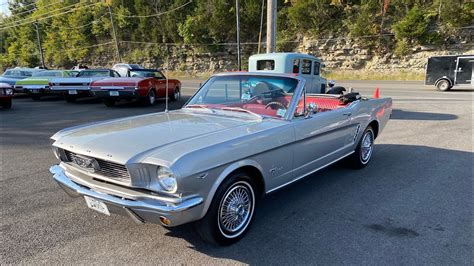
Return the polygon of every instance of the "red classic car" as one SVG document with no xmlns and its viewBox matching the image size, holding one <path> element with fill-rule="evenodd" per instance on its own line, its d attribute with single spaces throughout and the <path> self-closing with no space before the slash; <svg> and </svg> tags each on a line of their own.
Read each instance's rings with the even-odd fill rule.
<svg viewBox="0 0 474 266">
<path fill-rule="evenodd" d="M 10 109 L 12 106 L 12 101 L 13 95 L 14 93 L 13 88 L 10 84 L 4 83 L 0 83 L 0 106 L 1 106 L 6 109 Z"/>
<path fill-rule="evenodd" d="M 180 99 L 181 93 L 181 81 L 174 79 L 169 79 L 167 80 L 161 71 L 154 69 L 134 69 L 129 72 L 130 77 L 116 78 L 107 78 L 92 82 L 90 86 L 92 94 L 97 97 L 103 99 L 106 106 L 113 106 L 119 99 L 137 99 L 148 105 L 153 105 L 157 98 L 162 98 L 166 97 L 166 86 L 168 86 L 168 96 L 170 100 L 176 101 Z"/>
</svg>

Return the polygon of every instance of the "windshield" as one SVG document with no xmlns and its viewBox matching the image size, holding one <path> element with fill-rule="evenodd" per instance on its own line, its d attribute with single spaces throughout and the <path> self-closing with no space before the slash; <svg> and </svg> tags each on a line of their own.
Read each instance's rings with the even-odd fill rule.
<svg viewBox="0 0 474 266">
<path fill-rule="evenodd" d="M 2 76 L 21 77 L 28 77 L 32 75 L 32 71 L 22 70 L 18 70 L 14 69 L 16 70 L 6 70 L 3 74 Z"/>
<path fill-rule="evenodd" d="M 160 71 L 152 70 L 130 70 L 130 77 L 149 77 L 164 78 Z"/>
<path fill-rule="evenodd" d="M 105 70 L 106 71 L 102 70 L 103 71 L 81 71 L 78 75 L 78 77 L 108 77 L 109 75 L 109 71 Z"/>
<path fill-rule="evenodd" d="M 215 76 L 210 78 L 205 84 L 193 97 L 184 108 L 202 108 L 219 109 L 228 111 L 247 112 L 263 116 L 267 116 L 277 118 L 283 118 L 292 100 L 293 94 L 298 86 L 298 80 L 293 78 L 284 77 L 249 75 L 240 75 L 236 76 Z"/>
<path fill-rule="evenodd" d="M 60 71 L 41 71 L 36 73 L 35 73 L 31 76 L 38 77 L 62 77 L 62 72 Z"/>
</svg>

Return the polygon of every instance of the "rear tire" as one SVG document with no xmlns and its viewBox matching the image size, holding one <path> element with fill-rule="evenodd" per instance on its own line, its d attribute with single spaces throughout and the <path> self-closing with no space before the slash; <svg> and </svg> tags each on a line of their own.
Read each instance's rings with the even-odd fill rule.
<svg viewBox="0 0 474 266">
<path fill-rule="evenodd" d="M 2 103 L 2 107 L 5 109 L 11 109 L 12 105 L 12 100 L 10 99 L 11 100 Z"/>
<path fill-rule="evenodd" d="M 74 103 L 76 101 L 77 97 L 73 96 L 65 96 L 65 98 L 66 102 L 70 103 Z"/>
<path fill-rule="evenodd" d="M 240 240 L 248 231 L 253 219 L 258 200 L 256 186 L 252 179 L 246 173 L 238 172 L 225 179 L 216 192 L 206 215 L 200 220 L 196 222 L 197 231 L 202 239 L 210 243 L 221 245 L 230 245 Z"/>
<path fill-rule="evenodd" d="M 113 107 L 115 105 L 116 101 L 115 99 L 104 99 L 103 101 L 106 106 L 109 107 Z"/>
<path fill-rule="evenodd" d="M 354 152 L 348 159 L 349 166 L 356 169 L 362 169 L 368 165 L 372 157 L 374 149 L 374 144 L 375 136 L 374 131 L 370 125 L 365 130 Z"/>
<path fill-rule="evenodd" d="M 441 80 L 436 83 L 436 86 L 437 90 L 442 91 L 447 91 L 451 89 L 451 87 L 449 81 L 445 79 Z"/>
</svg>

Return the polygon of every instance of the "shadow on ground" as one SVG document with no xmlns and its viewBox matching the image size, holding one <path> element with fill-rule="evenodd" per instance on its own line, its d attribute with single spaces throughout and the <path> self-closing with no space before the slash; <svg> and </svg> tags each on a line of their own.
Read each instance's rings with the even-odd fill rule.
<svg viewBox="0 0 474 266">
<path fill-rule="evenodd" d="M 423 112 L 407 111 L 400 109 L 393 109 L 391 119 L 402 120 L 435 120 L 439 121 L 446 120 L 454 120 L 458 118 L 458 116 L 457 115 L 449 114 L 437 113 Z"/>
<path fill-rule="evenodd" d="M 228 247 L 218 247 L 204 243 L 196 234 L 192 224 L 172 229 L 166 235 L 187 240 L 192 246 L 188 247 L 213 257 L 229 259 L 248 264 L 290 264 L 339 263 L 387 262 L 387 254 L 394 257 L 397 262 L 413 263 L 417 261 L 431 262 L 418 256 L 419 251 L 438 262 L 452 260 L 448 258 L 440 259 L 438 255 L 447 251 L 446 246 L 441 243 L 449 241 L 451 246 L 457 243 L 462 248 L 459 252 L 469 252 L 469 234 L 464 234 L 470 230 L 470 210 L 452 212 L 456 204 L 464 204 L 471 198 L 469 169 L 464 168 L 472 162 L 473 153 L 422 146 L 379 144 L 376 148 L 375 157 L 369 166 L 361 170 L 354 170 L 344 167 L 344 161 L 321 171 L 264 198 L 249 233 L 238 243 Z M 441 241 L 438 245 L 430 245 L 423 242 L 435 236 Z M 464 191 L 465 193 L 456 195 L 457 199 L 452 200 L 452 191 Z M 441 224 L 437 221 L 450 221 L 452 218 L 453 224 Z M 424 220 L 424 217 L 433 217 L 434 220 Z M 436 194 L 440 198 L 431 198 Z M 361 191 L 372 192 L 360 194 Z M 390 251 L 386 249 L 389 243 Z M 433 161 L 445 163 L 438 164 Z"/>
</svg>

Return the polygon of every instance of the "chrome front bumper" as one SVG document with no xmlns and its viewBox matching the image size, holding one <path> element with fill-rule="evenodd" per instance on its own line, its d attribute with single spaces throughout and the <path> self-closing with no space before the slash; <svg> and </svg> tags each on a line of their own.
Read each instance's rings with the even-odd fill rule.
<svg viewBox="0 0 474 266">
<path fill-rule="evenodd" d="M 171 223 L 165 226 L 175 226 L 190 222 L 199 219 L 202 212 L 202 207 L 203 197 L 195 197 L 183 200 L 179 202 L 166 202 L 162 200 L 153 199 L 139 200 L 134 199 L 132 194 L 129 199 L 119 195 L 114 195 L 95 190 L 83 184 L 79 184 L 68 177 L 65 170 L 60 165 L 53 165 L 49 170 L 53 175 L 54 180 L 64 189 L 66 193 L 73 197 L 78 196 L 86 196 L 97 199 L 105 203 L 109 207 L 110 212 L 130 216 L 135 222 L 140 223 L 148 222 L 165 224 L 159 221 L 161 216 L 167 218 Z"/>
</svg>

